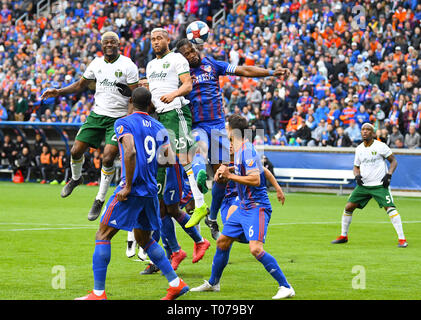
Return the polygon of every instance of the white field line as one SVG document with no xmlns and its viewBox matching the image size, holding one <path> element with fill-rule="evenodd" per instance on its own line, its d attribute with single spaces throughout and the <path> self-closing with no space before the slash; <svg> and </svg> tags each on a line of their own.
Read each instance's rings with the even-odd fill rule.
<svg viewBox="0 0 421 320">
<path fill-rule="evenodd" d="M 69 225 L 69 227 L 55 227 L 33 228 L 11 229 L 0 229 L 0 232 L 7 231 L 13 232 L 22 231 L 40 231 L 63 230 L 69 230 L 92 229 L 97 229 L 99 226 L 84 226 L 80 225 L 80 226 Z M 325 221 L 323 222 L 295 222 L 277 223 L 273 223 L 269 226 L 277 226 L 300 225 L 321 225 L 340 224 L 340 221 Z M 362 221 L 360 222 L 356 221 L 352 224 L 358 223 L 356 224 L 389 224 L 391 221 Z M 403 224 L 408 224 L 421 223 L 421 221 L 414 220 L 416 221 L 403 221 Z M 11 224 L 19 224 L 17 223 L 8 223 Z M 4 225 L 5 223 L 1 223 Z"/>
</svg>

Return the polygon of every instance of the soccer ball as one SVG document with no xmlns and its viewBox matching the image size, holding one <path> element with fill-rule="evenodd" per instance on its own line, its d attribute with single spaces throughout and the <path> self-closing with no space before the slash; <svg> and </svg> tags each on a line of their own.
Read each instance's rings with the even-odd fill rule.
<svg viewBox="0 0 421 320">
<path fill-rule="evenodd" d="M 207 24 L 201 21 L 195 21 L 191 23 L 187 26 L 186 32 L 187 38 L 191 43 L 196 44 L 204 44 L 206 41 L 208 37 L 209 32 L 209 28 Z"/>
</svg>

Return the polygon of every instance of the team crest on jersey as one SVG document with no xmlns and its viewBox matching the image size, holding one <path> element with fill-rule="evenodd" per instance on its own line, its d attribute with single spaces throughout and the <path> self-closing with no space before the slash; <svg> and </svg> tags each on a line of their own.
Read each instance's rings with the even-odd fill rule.
<svg viewBox="0 0 421 320">
<path fill-rule="evenodd" d="M 253 166 L 254 162 L 254 160 L 252 159 L 248 160 L 247 159 L 246 163 L 249 167 Z"/>
<path fill-rule="evenodd" d="M 116 130 L 118 133 L 119 134 L 120 134 L 124 131 L 124 127 L 121 125 L 117 127 Z"/>
<path fill-rule="evenodd" d="M 167 62 L 163 64 L 163 68 L 165 69 L 169 68 L 170 64 Z"/>
<path fill-rule="evenodd" d="M 209 73 L 212 71 L 212 67 L 209 65 L 203 65 L 202 64 L 201 69 Z"/>
<path fill-rule="evenodd" d="M 123 73 L 121 69 L 117 69 L 115 72 L 115 76 L 118 78 L 122 77 Z"/>
<path fill-rule="evenodd" d="M 372 151 L 372 155 L 376 155 L 377 153 L 377 151 Z"/>
</svg>

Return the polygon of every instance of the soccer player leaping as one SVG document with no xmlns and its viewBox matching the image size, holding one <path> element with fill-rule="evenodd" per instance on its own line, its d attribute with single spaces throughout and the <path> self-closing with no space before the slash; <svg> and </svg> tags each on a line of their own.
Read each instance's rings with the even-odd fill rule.
<svg viewBox="0 0 421 320">
<path fill-rule="evenodd" d="M 159 155 L 169 159 L 173 158 L 167 131 L 161 124 L 146 113 L 147 108 L 151 101 L 151 93 L 145 88 L 140 87 L 133 91 L 133 99 L 134 113 L 115 122 L 115 132 L 121 149 L 122 165 L 122 181 L 110 198 L 101 219 L 99 229 L 96 234 L 96 245 L 93 257 L 94 291 L 78 300 L 106 300 L 105 287 L 106 274 L 111 254 L 111 239 L 121 229 L 128 231 L 133 230 L 137 242 L 145 251 L 154 264 L 160 269 L 169 282 L 169 288 L 164 300 L 172 300 L 187 292 L 189 288 L 185 282 L 177 276 L 163 250 L 159 244 L 151 237 L 152 231 L 160 229 L 160 217 L 158 197 L 158 190 L 156 178 Z"/>
<path fill-rule="evenodd" d="M 95 58 L 89 65 L 80 80 L 66 87 L 59 89 L 49 89 L 44 92 L 41 99 L 83 92 L 94 81 L 96 86 L 94 107 L 79 131 L 71 150 L 71 166 L 72 176 L 70 180 L 63 188 L 61 192 L 61 197 L 66 197 L 70 195 L 75 187 L 83 183 L 82 170 L 84 159 L 84 154 L 89 147 L 99 148 L 105 136 L 105 145 L 99 190 L 87 218 L 92 221 L 96 219 L 100 213 L 115 170 L 114 165 L 114 160 L 118 153 L 117 141 L 114 132 L 114 124 L 117 119 L 127 115 L 129 98 L 122 94 L 122 88 L 118 87 L 117 83 L 125 84 L 131 89 L 137 88 L 139 79 L 138 69 L 131 59 L 119 54 L 119 36 L 113 32 L 107 32 L 102 35 L 101 43 L 104 56 Z"/>
<path fill-rule="evenodd" d="M 250 66 L 237 66 L 221 61 L 217 61 L 211 57 L 206 56 L 202 57 L 197 49 L 186 39 L 181 39 L 176 46 L 177 50 L 189 61 L 190 71 L 193 81 L 193 88 L 187 97 L 190 101 L 190 105 L 192 116 L 192 128 L 198 135 L 200 142 L 201 150 L 201 154 L 196 156 L 193 165 L 194 174 L 197 177 L 198 185 L 204 193 L 207 192 L 206 184 L 206 165 L 208 159 L 213 167 L 214 173 L 221 164 L 229 164 L 229 142 L 227 138 L 225 127 L 225 117 L 221 92 L 219 81 L 219 77 L 227 74 L 248 77 L 265 77 L 269 76 L 284 77 L 289 77 L 289 69 L 279 68 L 275 70 L 269 70 L 258 67 Z M 212 201 L 209 216 L 204 220 L 211 230 L 212 236 L 216 240 L 219 234 L 219 228 L 217 222 L 217 215 L 224 197 L 225 185 L 217 182 L 212 186 Z M 203 211 L 195 211 L 192 216 L 189 222 L 186 226 L 190 227 L 199 223 L 200 221 L 207 213 Z"/>
<path fill-rule="evenodd" d="M 229 167 L 222 165 L 215 174 L 215 179 L 219 182 L 230 180 L 236 182 L 240 203 L 239 207 L 232 213 L 226 221 L 221 234 L 216 242 L 217 248 L 213 261 L 210 279 L 200 286 L 190 290 L 193 291 L 219 291 L 222 273 L 228 262 L 230 252 L 233 242 L 237 239 L 243 239 L 249 242 L 250 252 L 264 267 L 271 276 L 277 281 L 279 288 L 273 299 L 281 299 L 295 296 L 294 290 L 287 281 L 275 258 L 263 249 L 268 226 L 272 211 L 266 188 L 262 164 L 259 156 L 250 142 L 244 139 L 244 133 L 248 126 L 247 118 L 237 115 L 231 115 L 228 121 L 228 134 L 233 143 L 235 173 L 232 173 Z"/>
<path fill-rule="evenodd" d="M 374 139 L 374 128 L 371 124 L 367 123 L 362 126 L 361 131 L 363 142 L 355 149 L 354 169 L 353 169 L 357 184 L 356 188 L 352 192 L 345 207 L 342 217 L 342 226 L 341 235 L 331 243 L 338 244 L 348 242 L 348 231 L 351 223 L 354 210 L 358 208 L 362 210 L 373 197 L 376 200 L 379 206 L 384 208 L 390 218 L 398 236 L 398 247 L 407 247 L 408 245 L 404 235 L 401 218 L 395 206 L 389 185 L 393 174 L 397 166 L 397 161 L 389 147 L 384 143 Z M 391 163 L 388 169 L 386 160 Z"/>
</svg>

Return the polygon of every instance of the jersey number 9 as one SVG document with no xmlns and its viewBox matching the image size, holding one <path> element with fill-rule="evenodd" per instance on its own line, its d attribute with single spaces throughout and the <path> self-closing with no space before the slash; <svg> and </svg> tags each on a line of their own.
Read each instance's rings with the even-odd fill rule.
<svg viewBox="0 0 421 320">
<path fill-rule="evenodd" d="M 150 136 L 147 136 L 144 141 L 144 146 L 146 154 L 148 155 L 147 162 L 148 163 L 152 162 L 153 158 L 154 159 L 156 152 L 156 143 L 154 139 Z M 148 146 L 152 145 L 151 146 L 151 147 Z"/>
</svg>

